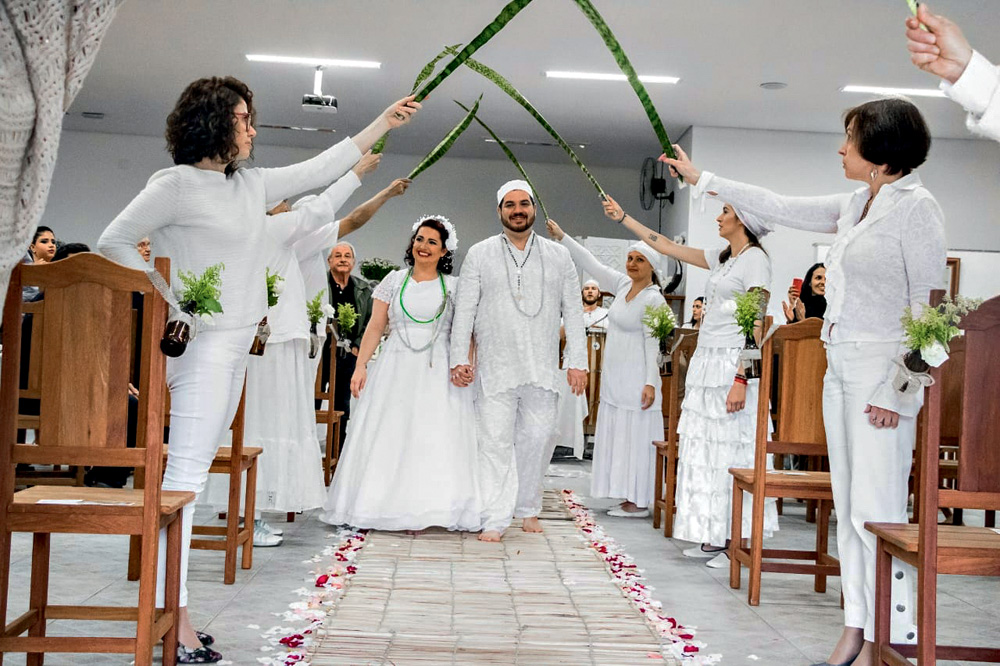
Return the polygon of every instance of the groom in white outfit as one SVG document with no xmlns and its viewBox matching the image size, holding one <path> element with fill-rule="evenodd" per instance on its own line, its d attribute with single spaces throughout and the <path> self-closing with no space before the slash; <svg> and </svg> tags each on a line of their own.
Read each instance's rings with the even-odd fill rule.
<svg viewBox="0 0 1000 666">
<path fill-rule="evenodd" d="M 543 479 L 557 423 L 558 381 L 567 381 L 577 396 L 585 390 L 587 374 L 584 326 L 578 274 L 567 249 L 537 235 L 531 230 L 535 219 L 535 198 L 527 182 L 517 179 L 504 184 L 497 192 L 498 213 L 504 232 L 471 246 L 463 263 L 457 294 L 451 341 L 452 381 L 456 386 L 471 386 L 478 369 L 477 423 L 483 515 L 482 541 L 498 541 L 513 517 L 523 518 L 523 529 L 528 532 L 542 532 L 537 516 L 541 509 Z M 565 376 L 559 369 L 560 321 L 566 325 Z M 469 358 L 469 346 L 474 336 L 476 345 L 476 367 L 459 361 Z"/>
</svg>

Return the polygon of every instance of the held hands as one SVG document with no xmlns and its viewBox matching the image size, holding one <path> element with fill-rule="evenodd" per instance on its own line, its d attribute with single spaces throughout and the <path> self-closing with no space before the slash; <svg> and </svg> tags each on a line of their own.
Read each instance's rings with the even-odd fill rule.
<svg viewBox="0 0 1000 666">
<path fill-rule="evenodd" d="M 652 406 L 655 398 L 655 390 L 653 386 L 648 384 L 643 387 L 641 398 L 641 409 L 646 410 Z"/>
<path fill-rule="evenodd" d="M 354 398 L 359 398 L 366 385 L 367 379 L 367 368 L 363 366 L 358 366 L 352 376 L 350 386 L 351 393 Z"/>
<path fill-rule="evenodd" d="M 574 395 L 578 396 L 583 395 L 586 389 L 588 372 L 586 370 L 568 369 L 567 372 L 567 381 Z"/>
<path fill-rule="evenodd" d="M 871 425 L 878 429 L 885 428 L 895 429 L 899 421 L 899 413 L 886 409 L 873 406 L 869 404 L 865 408 L 864 413 L 869 415 L 868 418 Z"/>
<path fill-rule="evenodd" d="M 379 166 L 382 154 L 374 154 L 369 150 L 361 158 L 352 169 L 356 176 L 360 179 L 366 175 L 376 170 Z"/>
<path fill-rule="evenodd" d="M 546 221 L 546 227 L 550 237 L 554 240 L 558 242 L 562 240 L 565 234 L 565 233 L 557 223 L 553 220 L 550 219 Z"/>
<path fill-rule="evenodd" d="M 678 159 L 672 159 L 662 153 L 658 160 L 668 165 L 671 175 L 676 178 L 679 175 L 683 177 L 686 182 L 692 185 L 696 185 L 701 175 L 701 171 L 696 168 L 687 155 L 679 145 L 674 144 L 673 147 Z"/>
<path fill-rule="evenodd" d="M 625 214 L 622 208 L 614 199 L 609 196 L 606 196 L 602 203 L 605 215 L 610 219 L 619 223 L 623 221 Z"/>
<path fill-rule="evenodd" d="M 475 373 L 473 366 L 468 364 L 453 367 L 451 371 L 451 382 L 457 387 L 467 387 L 474 381 Z"/>
<path fill-rule="evenodd" d="M 390 129 L 394 129 L 408 123 L 412 116 L 423 106 L 418 102 L 414 101 L 416 95 L 409 95 L 391 105 L 383 112 L 382 117 L 388 124 Z"/>
<path fill-rule="evenodd" d="M 932 14 L 925 4 L 920 4 L 916 17 L 907 17 L 906 22 L 907 45 L 913 64 L 922 70 L 938 76 L 953 84 L 957 81 L 965 70 L 972 57 L 973 50 L 958 25 L 943 16 Z M 927 30 L 921 29 L 920 24 L 926 25 Z"/>
<path fill-rule="evenodd" d="M 395 180 L 383 191 L 388 199 L 394 197 L 404 194 L 412 182 L 412 180 L 405 178 Z"/>
<path fill-rule="evenodd" d="M 733 413 L 738 412 L 744 409 L 746 402 L 746 394 L 747 388 L 744 383 L 734 382 L 727 396 L 726 405 L 727 413 Z"/>
</svg>

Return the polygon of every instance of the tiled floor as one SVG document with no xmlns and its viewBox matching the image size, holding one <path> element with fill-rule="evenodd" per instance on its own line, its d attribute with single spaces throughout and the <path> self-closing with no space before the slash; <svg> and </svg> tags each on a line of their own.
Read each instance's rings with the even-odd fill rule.
<svg viewBox="0 0 1000 666">
<path fill-rule="evenodd" d="M 728 665 L 807 665 L 824 658 L 840 633 L 839 580 L 832 578 L 826 595 L 813 593 L 811 578 L 765 573 L 760 607 L 748 607 L 744 590 L 730 590 L 727 570 L 713 570 L 680 554 L 686 544 L 664 539 L 648 520 L 616 519 L 599 512 L 615 502 L 585 498 L 589 487 L 589 462 L 554 465 L 547 483 L 550 488 L 573 488 L 596 513 L 599 524 L 635 558 L 665 609 L 683 623 L 697 627 L 697 636 Z M 238 570 L 236 585 L 223 586 L 221 553 L 192 551 L 190 570 L 191 612 L 196 625 L 218 637 L 218 648 L 232 664 L 255 666 L 266 643 L 260 634 L 281 622 L 280 615 L 298 597 L 293 591 L 311 583 L 309 560 L 329 543 L 332 530 L 307 513 L 289 525 L 276 513 L 269 518 L 285 530 L 285 544 L 279 548 L 255 549 L 253 570 Z M 127 539 L 119 537 L 82 537 L 57 535 L 53 540 L 51 602 L 60 603 L 133 604 L 138 586 L 125 580 Z M 974 642 L 1000 647 L 1000 579 L 941 577 L 939 600 L 939 634 L 942 643 Z M 22 613 L 26 606 L 30 560 L 30 538 L 19 534 L 13 544 L 10 617 Z M 802 505 L 787 504 L 779 532 L 770 543 L 777 547 L 808 547 L 813 538 L 812 526 L 805 523 Z M 44 661 L 51 666 L 87 664 L 110 666 L 130 663 L 131 659 L 109 655 L 83 656 L 51 654 Z M 4 666 L 25 664 L 23 655 L 5 655 Z M 50 633 L 74 631 L 59 620 L 50 624 Z M 198 522 L 213 522 L 214 513 L 198 511 Z M 966 512 L 968 522 L 981 524 L 981 513 Z M 105 633 L 115 627 L 99 626 Z"/>
</svg>

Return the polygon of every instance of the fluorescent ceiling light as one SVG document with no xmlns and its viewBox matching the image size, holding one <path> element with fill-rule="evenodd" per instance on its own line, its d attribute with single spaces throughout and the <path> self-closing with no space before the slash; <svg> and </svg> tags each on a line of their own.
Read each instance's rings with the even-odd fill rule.
<svg viewBox="0 0 1000 666">
<path fill-rule="evenodd" d="M 304 65 L 314 67 L 333 67 L 379 69 L 382 63 L 371 61 L 334 59 L 295 57 L 271 55 L 253 54 L 246 54 L 246 60 L 253 62 L 264 62 L 285 64 Z"/>
<path fill-rule="evenodd" d="M 504 143 L 510 145 L 530 146 L 549 147 L 559 147 L 559 144 L 551 142 L 513 139 L 503 139 Z M 581 149 L 585 149 L 588 144 L 584 143 L 580 143 L 576 144 L 569 144 Z M 484 137 L 484 141 L 488 143 L 497 143 L 497 141 L 490 137 Z"/>
<path fill-rule="evenodd" d="M 927 97 L 945 97 L 945 93 L 937 88 L 903 88 L 870 86 L 848 85 L 840 88 L 841 92 L 887 95 L 897 95 Z"/>
<path fill-rule="evenodd" d="M 548 78 L 613 81 L 627 81 L 625 74 L 596 73 L 563 71 L 546 71 L 544 75 Z M 638 75 L 639 80 L 645 83 L 653 83 L 676 84 L 681 80 L 677 77 L 650 75 Z"/>
</svg>

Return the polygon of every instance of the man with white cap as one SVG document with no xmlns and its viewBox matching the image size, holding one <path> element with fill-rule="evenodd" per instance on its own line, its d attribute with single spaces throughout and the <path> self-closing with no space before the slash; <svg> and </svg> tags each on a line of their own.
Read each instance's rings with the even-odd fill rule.
<svg viewBox="0 0 1000 666">
<path fill-rule="evenodd" d="M 471 247 L 462 265 L 452 332 L 452 382 L 458 386 L 470 386 L 476 378 L 481 493 L 484 510 L 481 540 L 497 542 L 514 517 L 522 518 L 524 531 L 541 532 L 537 516 L 541 509 L 542 484 L 554 434 L 560 381 L 567 381 L 577 396 L 584 392 L 587 378 L 584 328 L 578 275 L 566 248 L 534 234 L 535 199 L 529 184 L 521 179 L 506 183 L 497 192 L 497 212 L 504 231 Z M 559 368 L 560 321 L 566 330 L 566 380 Z M 459 360 L 469 358 L 469 347 L 474 337 L 477 356 L 475 367 Z"/>
</svg>

